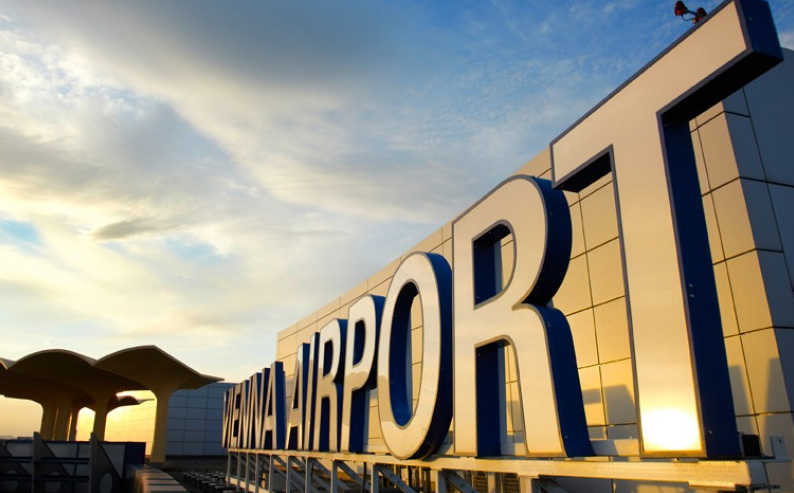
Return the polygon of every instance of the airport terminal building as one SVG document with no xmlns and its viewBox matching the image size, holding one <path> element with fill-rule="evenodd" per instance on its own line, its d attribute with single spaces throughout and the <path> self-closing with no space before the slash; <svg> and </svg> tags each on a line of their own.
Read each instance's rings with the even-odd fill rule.
<svg viewBox="0 0 794 493">
<path fill-rule="evenodd" d="M 780 48 L 767 5 L 759 0 L 729 0 L 569 128 L 538 155 L 475 204 L 367 280 L 279 334 L 276 363 L 228 392 L 224 412 L 224 445 L 229 451 L 229 479 L 250 491 L 317 491 L 398 489 L 402 492 L 656 492 L 769 490 L 794 492 L 794 430 L 794 54 Z"/>
<path fill-rule="evenodd" d="M 164 449 L 166 458 L 185 457 L 216 457 L 225 455 L 226 451 L 221 447 L 223 394 L 234 384 L 223 382 L 214 382 L 197 389 L 184 389 L 175 391 L 170 397 L 168 402 Z M 156 397 L 149 391 L 134 391 L 126 394 L 135 397 L 140 404 L 121 407 L 108 414 L 105 440 L 110 441 L 145 443 L 146 456 L 151 456 L 157 408 Z M 93 413 L 83 412 L 77 425 L 76 441 L 88 441 L 93 427 Z"/>
<path fill-rule="evenodd" d="M 98 359 L 63 349 L 42 350 L 15 361 L 0 358 L 0 395 L 10 398 L 31 400 L 42 406 L 42 417 L 38 433 L 41 440 L 52 442 L 88 442 L 92 436 L 98 441 L 141 442 L 152 462 L 163 462 L 167 456 L 221 456 L 226 454 L 221 445 L 223 395 L 233 384 L 220 382 L 220 378 L 198 373 L 156 346 L 139 346 L 118 351 Z M 0 442 L 0 458 L 9 453 Z"/>
</svg>

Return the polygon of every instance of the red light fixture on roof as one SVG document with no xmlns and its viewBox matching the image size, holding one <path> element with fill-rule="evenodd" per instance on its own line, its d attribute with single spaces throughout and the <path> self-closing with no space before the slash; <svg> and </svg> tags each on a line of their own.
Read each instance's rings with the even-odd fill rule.
<svg viewBox="0 0 794 493">
<path fill-rule="evenodd" d="M 674 11 L 675 15 L 682 18 L 682 20 L 691 21 L 696 24 L 704 18 L 706 17 L 707 13 L 705 9 L 701 7 L 694 11 L 689 10 L 686 6 L 683 1 L 680 0 L 675 3 Z"/>
</svg>

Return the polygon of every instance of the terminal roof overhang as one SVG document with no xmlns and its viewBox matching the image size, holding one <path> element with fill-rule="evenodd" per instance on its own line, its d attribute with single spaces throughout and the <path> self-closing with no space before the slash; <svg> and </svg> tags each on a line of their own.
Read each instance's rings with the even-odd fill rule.
<svg viewBox="0 0 794 493">
<path fill-rule="evenodd" d="M 141 346 L 127 349 L 107 355 L 96 362 L 94 367 L 108 372 L 122 375 L 141 383 L 150 391 L 165 385 L 171 385 L 175 389 L 196 389 L 208 384 L 223 380 L 219 378 L 201 374 L 186 365 L 155 346 Z"/>
<path fill-rule="evenodd" d="M 71 401 L 80 400 L 92 404 L 91 398 L 84 392 L 70 385 L 56 382 L 23 373 L 9 370 L 16 362 L 0 358 L 0 395 L 13 398 L 32 400 L 43 404 L 52 401 L 59 401 L 63 399 Z"/>
<path fill-rule="evenodd" d="M 199 388 L 204 385 L 222 380 L 217 377 L 200 374 L 155 346 L 141 346 L 115 352 L 98 360 L 67 350 L 46 350 L 30 354 L 14 362 L 0 357 L 0 394 L 10 397 L 33 400 L 42 404 L 57 401 L 84 402 L 92 408 L 97 399 L 107 399 L 110 395 L 110 401 L 102 403 L 110 408 L 133 403 L 128 400 L 113 399 L 118 392 L 137 390 L 149 390 L 156 393 L 165 388 L 170 390 Z"/>
</svg>

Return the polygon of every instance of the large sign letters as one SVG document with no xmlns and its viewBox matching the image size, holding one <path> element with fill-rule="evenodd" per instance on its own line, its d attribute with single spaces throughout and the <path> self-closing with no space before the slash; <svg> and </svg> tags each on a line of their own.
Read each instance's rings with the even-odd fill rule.
<svg viewBox="0 0 794 493">
<path fill-rule="evenodd" d="M 689 127 L 689 121 L 783 59 L 767 3 L 758 1 L 739 0 L 726 4 L 710 15 L 710 19 L 661 55 L 551 144 L 554 182 L 556 187 L 578 191 L 608 171 L 613 171 L 629 309 L 636 393 L 643 455 L 653 456 L 683 456 L 736 457 L 739 451 L 713 271 Z M 709 54 L 693 60 L 692 53 Z"/>
<path fill-rule="evenodd" d="M 511 177 L 452 222 L 452 266 L 441 254 L 417 252 L 406 257 L 396 270 L 385 299 L 367 294 L 350 305 L 346 319 L 332 320 L 298 346 L 288 404 L 281 361 L 228 391 L 225 402 L 223 446 L 236 449 L 259 448 L 355 453 L 368 451 L 369 430 L 380 426 L 385 447 L 398 459 L 425 459 L 444 445 L 454 417 L 453 453 L 458 456 L 489 457 L 502 455 L 500 423 L 504 409 L 504 371 L 499 360 L 505 350 L 515 362 L 525 440 L 523 455 L 548 458 L 592 456 L 572 338 L 566 317 L 550 303 L 565 276 L 571 251 L 571 223 L 563 190 L 580 191 L 611 171 L 616 200 L 630 330 L 641 456 L 737 458 L 740 452 L 712 264 L 688 121 L 783 60 L 768 5 L 760 0 L 727 1 L 550 144 L 553 181 L 518 175 Z M 417 301 L 421 304 L 421 372 L 414 372 L 409 340 L 415 325 L 410 316 Z M 512 248 L 512 269 L 507 273 L 499 259 L 503 248 Z M 377 389 L 377 414 L 371 407 L 370 391 Z"/>
<path fill-rule="evenodd" d="M 517 176 L 502 184 L 453 223 L 455 338 L 454 446 L 456 455 L 500 456 L 500 436 L 492 432 L 493 424 L 499 422 L 498 391 L 499 373 L 497 350 L 506 345 L 515 358 L 525 433 L 526 455 L 549 457 L 582 456 L 592 454 L 587 432 L 572 336 L 565 317 L 558 311 L 547 306 L 563 280 L 571 249 L 571 226 L 567 203 L 563 195 L 552 190 L 548 182 Z M 513 262 L 512 272 L 502 289 L 496 279 L 501 277 L 502 263 L 493 261 L 504 237 L 512 234 Z"/>
</svg>

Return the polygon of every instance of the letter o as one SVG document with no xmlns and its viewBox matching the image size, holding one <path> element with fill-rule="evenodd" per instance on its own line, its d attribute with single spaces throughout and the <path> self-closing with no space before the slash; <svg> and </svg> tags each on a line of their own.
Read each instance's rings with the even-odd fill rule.
<svg viewBox="0 0 794 493">
<path fill-rule="evenodd" d="M 406 258 L 398 268 L 391 283 L 385 303 L 380 334 L 377 371 L 379 418 L 384 441 L 392 455 L 400 459 L 422 459 L 435 452 L 443 442 L 450 426 L 452 411 L 452 340 L 451 269 L 442 255 L 427 253 L 415 253 Z M 423 330 L 422 368 L 417 406 L 414 413 L 411 396 L 406 396 L 406 369 L 406 331 L 410 329 L 411 302 L 416 295 L 420 296 L 422 306 Z"/>
</svg>

